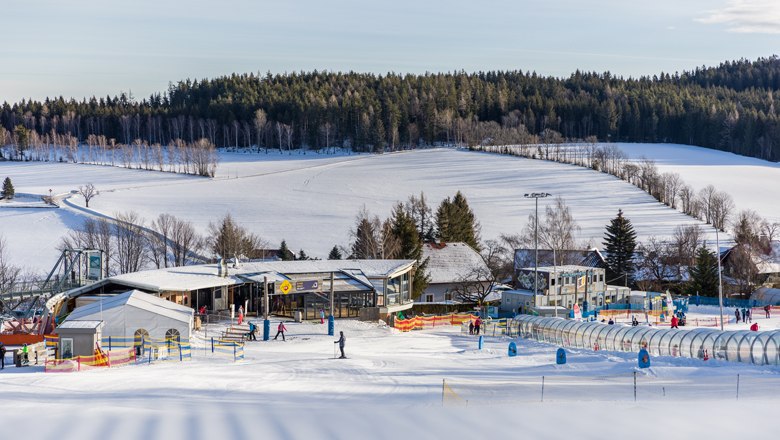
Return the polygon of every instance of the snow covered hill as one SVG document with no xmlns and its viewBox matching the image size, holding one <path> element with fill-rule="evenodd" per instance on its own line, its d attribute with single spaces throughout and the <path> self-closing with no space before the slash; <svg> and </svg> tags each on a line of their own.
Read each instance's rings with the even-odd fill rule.
<svg viewBox="0 0 780 440">
<path fill-rule="evenodd" d="M 522 198 L 524 193 L 547 192 L 564 198 L 582 229 L 579 238 L 600 246 L 605 225 L 621 208 L 634 224 L 640 240 L 651 236 L 666 237 L 680 224 L 700 223 L 662 205 L 640 190 L 611 176 L 571 165 L 453 149 L 433 149 L 378 155 L 336 155 L 261 153 L 222 153 L 218 176 L 214 179 L 100 166 L 64 164 L 0 163 L 0 176 L 10 176 L 19 192 L 46 194 L 51 187 L 55 193 L 67 192 L 89 182 L 93 182 L 101 194 L 90 202 L 95 214 L 112 216 L 116 212 L 134 210 L 149 221 L 164 212 L 193 222 L 199 231 L 205 232 L 209 223 L 230 212 L 238 222 L 276 246 L 284 238 L 293 250 L 304 248 L 309 255 L 325 257 L 333 245 L 347 245 L 356 214 L 364 205 L 373 215 L 388 216 L 394 203 L 423 191 L 434 209 L 442 199 L 460 190 L 467 198 L 482 226 L 482 239 L 496 238 L 500 233 L 519 233 L 534 209 L 534 200 Z M 0 211 L 0 227 L 17 264 L 31 266 L 40 271 L 49 270 L 56 259 L 58 239 L 88 213 L 70 207 L 45 213 L 11 209 Z M 539 201 L 540 213 L 552 199 Z M 76 196 L 71 199 L 82 206 L 84 201 Z"/>
</svg>

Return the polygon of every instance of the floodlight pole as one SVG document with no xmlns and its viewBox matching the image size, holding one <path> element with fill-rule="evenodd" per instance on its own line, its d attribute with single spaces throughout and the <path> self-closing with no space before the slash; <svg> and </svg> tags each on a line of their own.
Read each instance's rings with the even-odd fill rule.
<svg viewBox="0 0 780 440">
<path fill-rule="evenodd" d="M 534 302 L 536 305 L 536 298 L 538 294 L 538 221 L 539 223 L 538 214 L 538 199 L 550 196 L 552 194 L 546 193 L 529 193 L 524 194 L 524 198 L 535 198 L 535 230 L 534 234 L 535 250 L 535 258 L 534 273 L 535 277 L 534 284 Z"/>
<path fill-rule="evenodd" d="M 720 321 L 721 332 L 724 330 L 723 315 L 723 303 L 722 280 L 722 276 L 720 255 L 719 236 L 718 229 L 719 228 L 715 227 L 716 237 L 716 256 L 718 267 L 718 274 L 719 284 L 718 288 L 719 294 Z"/>
</svg>

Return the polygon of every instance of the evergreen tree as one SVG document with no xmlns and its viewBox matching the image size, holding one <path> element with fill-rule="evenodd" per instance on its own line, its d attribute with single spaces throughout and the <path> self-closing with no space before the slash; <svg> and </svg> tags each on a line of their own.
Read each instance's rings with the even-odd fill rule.
<svg viewBox="0 0 780 440">
<path fill-rule="evenodd" d="M 464 195 L 459 190 L 453 199 L 445 198 L 437 211 L 437 235 L 440 240 L 446 242 L 464 242 L 476 250 L 480 251 L 479 238 L 479 224 Z"/>
<path fill-rule="evenodd" d="M 338 246 L 334 245 L 334 246 L 331 250 L 328 256 L 328 260 L 339 260 L 343 259 L 341 251 L 339 250 Z"/>
<path fill-rule="evenodd" d="M 626 285 L 632 285 L 634 278 L 634 272 L 635 268 L 633 259 L 634 251 L 636 247 L 636 234 L 630 221 L 623 216 L 622 210 L 619 210 L 617 217 L 611 220 L 610 224 L 606 228 L 606 233 L 604 239 L 604 244 L 606 253 L 607 273 L 607 281 L 617 283 L 622 279 Z"/>
<path fill-rule="evenodd" d="M 3 182 L 2 189 L 2 198 L 7 199 L 13 199 L 15 195 L 15 190 L 10 178 L 11 177 L 6 177 Z"/>
<path fill-rule="evenodd" d="M 282 240 L 279 250 L 279 257 L 280 257 L 282 261 L 290 261 L 295 260 L 295 256 L 293 252 L 289 249 L 287 245 L 286 240 Z"/>
<path fill-rule="evenodd" d="M 690 295 L 717 296 L 719 283 L 717 268 L 717 262 L 715 254 L 702 246 L 697 253 L 695 265 L 689 269 L 690 281 L 687 290 Z"/>
<path fill-rule="evenodd" d="M 377 239 L 378 230 L 381 225 L 378 225 L 366 215 L 362 215 L 359 219 L 354 234 L 355 240 L 352 245 L 350 259 L 372 259 L 376 258 L 380 251 L 381 245 Z"/>
<path fill-rule="evenodd" d="M 297 255 L 296 260 L 309 260 L 310 258 L 305 252 L 302 248 L 299 252 L 298 257 Z"/>
<path fill-rule="evenodd" d="M 417 262 L 412 281 L 412 298 L 418 298 L 423 292 L 428 285 L 430 278 L 427 271 L 428 258 L 422 260 L 422 250 L 423 242 L 421 238 L 414 219 L 405 210 L 402 204 L 398 203 L 395 208 L 392 215 L 391 221 L 393 233 L 399 241 L 399 258 L 404 259 L 412 259 Z"/>
</svg>

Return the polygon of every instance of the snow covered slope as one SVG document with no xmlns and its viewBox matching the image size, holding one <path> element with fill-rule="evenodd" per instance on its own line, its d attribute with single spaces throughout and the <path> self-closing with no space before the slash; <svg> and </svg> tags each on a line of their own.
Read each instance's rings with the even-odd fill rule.
<svg viewBox="0 0 780 440">
<path fill-rule="evenodd" d="M 738 209 L 753 209 L 763 216 L 774 221 L 780 221 L 780 177 L 780 164 L 711 149 L 686 145 L 670 144 L 645 144 L 617 143 L 616 145 L 632 158 L 645 157 L 656 161 L 660 172 L 677 172 L 687 184 L 698 190 L 710 184 L 732 196 Z"/>
<path fill-rule="evenodd" d="M 640 239 L 651 236 L 668 237 L 677 225 L 697 222 L 668 208 L 636 188 L 611 176 L 571 165 L 451 149 L 435 149 L 379 155 L 339 155 L 333 156 L 266 153 L 252 154 L 224 153 L 216 179 L 99 166 L 25 163 L 0 163 L 0 176 L 10 175 L 18 191 L 27 193 L 66 192 L 88 182 L 93 182 L 101 194 L 90 202 L 96 213 L 110 216 L 117 212 L 133 210 L 149 220 L 164 212 L 192 221 L 198 230 L 205 232 L 209 223 L 230 212 L 237 221 L 276 246 L 284 238 L 293 250 L 304 248 L 309 255 L 325 257 L 333 245 L 347 245 L 356 214 L 364 205 L 373 215 L 388 216 L 395 201 L 403 201 L 413 194 L 425 193 L 434 210 L 441 200 L 459 190 L 466 196 L 482 226 L 482 239 L 496 238 L 500 233 L 519 233 L 534 209 L 534 200 L 522 198 L 524 193 L 545 191 L 565 198 L 582 230 L 579 238 L 600 246 L 605 225 L 621 208 L 634 224 Z M 43 253 L 50 249 L 50 263 L 42 259 L 37 268 L 46 270 L 55 262 L 57 241 L 52 237 L 65 234 L 66 221 L 45 231 L 21 220 L 15 223 L 3 218 L 0 223 L 10 247 L 15 254 L 29 253 L 25 243 L 32 234 L 45 235 L 51 242 L 48 248 L 42 242 L 35 252 Z M 552 199 L 538 201 L 540 214 Z M 75 203 L 84 204 L 78 197 L 73 197 Z"/>
</svg>

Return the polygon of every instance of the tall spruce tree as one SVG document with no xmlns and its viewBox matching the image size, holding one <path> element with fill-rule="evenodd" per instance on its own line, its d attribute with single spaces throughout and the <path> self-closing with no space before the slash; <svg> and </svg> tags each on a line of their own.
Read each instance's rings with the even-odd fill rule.
<svg viewBox="0 0 780 440">
<path fill-rule="evenodd" d="M 2 194 L 0 194 L 4 199 L 13 199 L 15 195 L 15 190 L 10 177 L 6 177 L 3 182 L 2 189 Z"/>
<path fill-rule="evenodd" d="M 622 210 L 619 210 L 617 217 L 611 220 L 610 224 L 606 228 L 606 232 L 603 243 L 605 247 L 607 268 L 607 281 L 617 283 L 622 280 L 626 286 L 633 284 L 635 267 L 633 259 L 634 251 L 636 247 L 636 234 L 630 221 L 623 216 Z"/>
<path fill-rule="evenodd" d="M 282 240 L 279 250 L 279 257 L 280 257 L 282 261 L 290 261 L 295 260 L 295 256 L 294 254 L 288 247 L 286 240 Z"/>
<path fill-rule="evenodd" d="M 328 260 L 340 260 L 343 258 L 340 250 L 337 245 L 334 245 L 334 246 L 331 250 L 328 256 Z"/>
<path fill-rule="evenodd" d="M 459 190 L 453 199 L 448 198 L 444 199 L 438 208 L 436 217 L 437 225 L 437 236 L 441 241 L 448 242 L 464 242 L 476 250 L 480 251 L 479 238 L 479 224 L 464 195 Z"/>
<path fill-rule="evenodd" d="M 430 278 L 427 272 L 428 259 L 422 259 L 422 250 L 423 242 L 421 238 L 415 221 L 411 214 L 405 210 L 403 204 L 398 203 L 394 209 L 391 218 L 392 230 L 399 243 L 399 258 L 416 260 L 417 264 L 412 281 L 412 298 L 416 298 L 420 296 L 428 285 Z"/>
<path fill-rule="evenodd" d="M 718 281 L 717 262 L 715 254 L 702 246 L 697 252 L 696 261 L 695 265 L 689 269 L 690 281 L 688 285 L 687 292 L 692 295 L 713 296 L 717 296 L 718 292 Z"/>
</svg>

